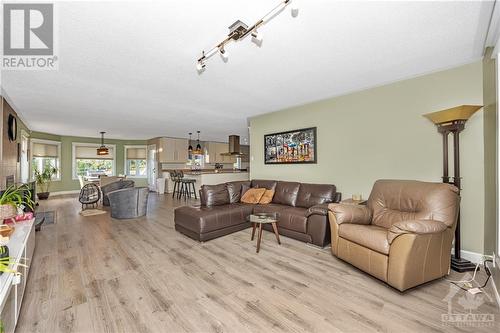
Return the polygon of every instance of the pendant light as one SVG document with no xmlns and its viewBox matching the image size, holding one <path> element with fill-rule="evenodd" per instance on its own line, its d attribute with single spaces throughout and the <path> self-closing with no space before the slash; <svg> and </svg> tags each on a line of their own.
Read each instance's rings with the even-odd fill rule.
<svg viewBox="0 0 500 333">
<path fill-rule="evenodd" d="M 202 154 L 202 148 L 200 142 L 200 131 L 197 131 L 197 143 L 196 148 L 193 152 L 193 153 L 198 155 Z"/>
<path fill-rule="evenodd" d="M 97 147 L 97 155 L 101 156 L 110 154 L 109 153 L 109 149 L 104 145 L 104 134 L 107 132 L 100 132 L 101 136 L 101 145 L 98 149 Z"/>
<path fill-rule="evenodd" d="M 193 149 L 191 142 L 192 138 L 192 134 L 190 131 L 189 135 L 189 139 L 188 144 L 189 144 L 188 148 L 188 152 L 191 153 L 192 153 Z"/>
</svg>

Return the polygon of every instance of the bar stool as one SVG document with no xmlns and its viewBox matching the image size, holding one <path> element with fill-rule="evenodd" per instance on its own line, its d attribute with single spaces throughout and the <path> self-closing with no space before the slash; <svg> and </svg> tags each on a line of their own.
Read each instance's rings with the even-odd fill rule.
<svg viewBox="0 0 500 333">
<path fill-rule="evenodd" d="M 172 194 L 172 198 L 174 198 L 176 193 L 176 191 L 178 195 L 180 192 L 181 187 L 181 183 L 180 178 L 176 170 L 174 170 L 169 172 L 170 176 L 170 178 L 174 184 L 174 186 Z"/>
<path fill-rule="evenodd" d="M 182 170 L 179 170 L 177 173 L 178 176 L 181 184 L 181 189 L 179 193 L 178 194 L 178 198 L 184 197 L 185 198 L 191 198 L 191 193 L 193 193 L 196 200 L 197 198 L 195 185 L 196 179 L 184 178 L 184 174 Z M 192 190 L 194 192 L 191 192 L 191 188 Z"/>
</svg>

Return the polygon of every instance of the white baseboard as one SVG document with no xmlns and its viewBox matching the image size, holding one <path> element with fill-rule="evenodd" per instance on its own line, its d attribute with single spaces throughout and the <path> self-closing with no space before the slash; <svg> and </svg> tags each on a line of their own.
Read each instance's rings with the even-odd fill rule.
<svg viewBox="0 0 500 333">
<path fill-rule="evenodd" d="M 80 193 L 80 190 L 70 190 L 68 191 L 64 191 L 50 192 L 50 196 L 56 196 L 72 194 L 76 194 Z"/>
<path fill-rule="evenodd" d="M 471 252 L 473 251 L 460 250 L 461 258 L 468 260 L 475 264 L 484 262 L 483 261 L 483 257 L 485 256 L 481 253 Z M 454 249 L 452 249 L 452 255 L 454 255 Z"/>
</svg>

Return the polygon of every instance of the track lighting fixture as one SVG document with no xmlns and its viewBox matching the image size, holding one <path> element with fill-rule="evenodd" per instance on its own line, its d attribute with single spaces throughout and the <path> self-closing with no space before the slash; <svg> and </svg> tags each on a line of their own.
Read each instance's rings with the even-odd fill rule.
<svg viewBox="0 0 500 333">
<path fill-rule="evenodd" d="M 262 46 L 263 38 L 262 34 L 256 31 L 256 30 L 251 34 L 252 38 L 252 42 L 258 46 L 260 47 Z"/>
<path fill-rule="evenodd" d="M 201 57 L 197 60 L 196 69 L 200 75 L 206 68 L 206 60 L 214 55 L 214 54 L 219 53 L 224 62 L 228 61 L 227 51 L 225 49 L 225 45 L 231 41 L 237 41 L 251 35 L 252 37 L 251 41 L 260 47 L 262 44 L 263 39 L 261 34 L 256 30 L 271 20 L 285 9 L 288 5 L 292 3 L 292 0 L 281 0 L 280 4 L 275 7 L 253 25 L 249 27 L 242 21 L 238 20 L 229 27 L 229 35 L 221 42 L 207 52 L 203 51 Z M 292 17 L 297 17 L 299 10 L 296 4 L 292 6 L 291 11 Z"/>
</svg>

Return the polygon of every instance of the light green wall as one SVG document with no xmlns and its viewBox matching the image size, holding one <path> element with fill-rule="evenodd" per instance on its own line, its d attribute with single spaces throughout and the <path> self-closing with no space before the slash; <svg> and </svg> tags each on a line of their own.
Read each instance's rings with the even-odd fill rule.
<svg viewBox="0 0 500 333">
<path fill-rule="evenodd" d="M 413 179 L 429 181 L 440 181 L 442 173 L 442 140 L 434 125 L 421 115 L 463 104 L 483 104 L 482 77 L 482 62 L 472 64 L 338 97 L 259 116 L 250 119 L 251 156 L 250 169 L 252 179 L 261 178 L 335 184 L 346 199 L 354 193 L 360 193 L 367 199 L 375 180 L 384 178 L 399 179 Z M 465 131 L 461 135 L 461 162 L 463 181 L 462 204 L 462 249 L 482 253 L 484 248 L 484 187 L 483 112 L 479 111 L 467 122 Z M 264 134 L 313 126 L 317 126 L 318 163 L 311 165 L 264 165 Z"/>
<path fill-rule="evenodd" d="M 31 138 L 59 141 L 61 142 L 61 181 L 54 181 L 50 188 L 50 192 L 67 191 L 77 190 L 80 189 L 78 180 L 72 180 L 72 142 L 89 143 L 100 143 L 100 138 L 75 137 L 69 136 L 60 136 L 51 134 L 36 132 L 31 132 Z M 116 146 L 116 174 L 124 174 L 124 145 L 145 145 L 147 140 L 123 140 L 105 139 L 105 144 L 112 144 Z M 141 178 L 133 178 L 137 186 L 147 186 L 147 179 Z"/>
</svg>

